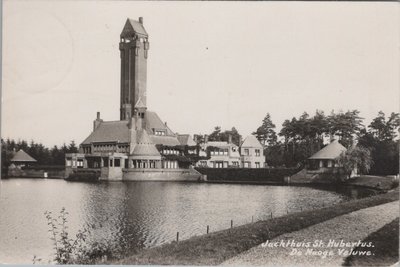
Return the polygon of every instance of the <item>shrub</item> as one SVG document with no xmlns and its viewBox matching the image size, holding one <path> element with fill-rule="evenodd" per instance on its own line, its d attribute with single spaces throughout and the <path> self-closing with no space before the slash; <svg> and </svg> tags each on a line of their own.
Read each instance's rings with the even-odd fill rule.
<svg viewBox="0 0 400 267">
<path fill-rule="evenodd" d="M 67 217 L 68 213 L 64 207 L 60 210 L 60 214 L 57 218 L 53 216 L 52 212 L 46 210 L 45 214 L 49 227 L 49 231 L 51 235 L 50 239 L 53 241 L 54 255 L 53 261 L 58 264 L 93 264 L 96 262 L 104 262 L 109 259 L 113 259 L 121 257 L 125 252 L 123 247 L 116 245 L 112 245 L 107 242 L 93 242 L 89 241 L 91 232 L 97 228 L 101 228 L 103 223 L 93 224 L 86 224 L 75 236 L 75 238 L 70 238 L 67 225 L 68 221 Z M 37 263 L 43 260 L 33 256 L 33 263 Z"/>
</svg>

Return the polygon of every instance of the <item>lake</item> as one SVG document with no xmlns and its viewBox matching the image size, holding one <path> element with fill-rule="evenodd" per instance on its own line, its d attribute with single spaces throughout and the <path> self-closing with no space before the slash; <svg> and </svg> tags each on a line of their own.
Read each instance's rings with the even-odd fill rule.
<svg viewBox="0 0 400 267">
<path fill-rule="evenodd" d="M 253 216 L 254 221 L 269 217 L 272 211 L 274 217 L 297 211 L 321 207 L 348 200 L 351 196 L 333 191 L 304 187 L 252 185 L 163 182 L 126 182 L 82 183 L 51 179 L 10 179 L 0 181 L 0 263 L 31 263 L 34 255 L 47 261 L 52 258 L 53 249 L 44 212 L 50 211 L 57 216 L 63 206 L 67 210 L 69 231 L 73 235 L 86 224 L 96 224 L 99 228 L 93 231 L 91 238 L 100 242 L 112 244 L 122 244 L 130 250 L 158 245 L 175 240 L 178 231 L 181 239 L 185 239 L 195 235 L 205 234 L 207 225 L 214 231 L 229 228 L 232 220 L 235 226 L 251 222 Z"/>
</svg>

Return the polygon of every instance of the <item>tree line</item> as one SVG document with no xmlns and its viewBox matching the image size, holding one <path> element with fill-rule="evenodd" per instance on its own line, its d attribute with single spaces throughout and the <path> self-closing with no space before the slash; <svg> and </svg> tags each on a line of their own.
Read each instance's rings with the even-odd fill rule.
<svg viewBox="0 0 400 267">
<path fill-rule="evenodd" d="M 299 117 L 288 118 L 283 122 L 281 130 L 277 133 L 276 126 L 272 120 L 271 115 L 267 113 L 260 125 L 253 133 L 263 146 L 267 164 L 272 167 L 294 167 L 305 164 L 306 159 L 324 147 L 331 140 L 336 139 L 344 146 L 349 149 L 356 145 L 363 148 L 368 149 L 372 160 L 369 174 L 379 174 L 383 175 L 396 174 L 399 172 L 399 145 L 398 134 L 400 123 L 400 114 L 392 112 L 388 117 L 381 110 L 368 126 L 364 126 L 364 119 L 360 115 L 360 111 L 356 110 L 349 110 L 345 112 L 336 112 L 332 111 L 328 116 L 322 110 L 316 110 L 315 114 L 311 115 L 304 111 Z M 233 143 L 240 146 L 241 135 L 234 126 L 229 130 L 222 131 L 219 125 L 208 135 L 208 141 L 227 141 L 231 134 Z M 203 135 L 199 134 L 195 136 L 198 144 L 205 142 Z"/>
<path fill-rule="evenodd" d="M 299 163 L 305 163 L 305 160 L 323 147 L 330 140 L 336 139 L 344 146 L 349 149 L 355 146 L 364 148 L 370 151 L 372 162 L 369 173 L 386 175 L 391 174 L 397 174 L 399 171 L 399 145 L 398 134 L 400 123 L 400 114 L 392 112 L 388 117 L 381 110 L 368 126 L 363 125 L 364 118 L 361 118 L 359 110 L 351 110 L 344 112 L 336 112 L 332 111 L 329 115 L 325 115 L 323 111 L 318 110 L 311 116 L 305 112 L 297 118 L 295 116 L 290 120 L 285 120 L 279 133 L 275 133 L 275 126 L 272 121 L 270 114 L 267 114 L 263 120 L 261 126 L 253 133 L 265 148 L 266 162 L 272 166 L 293 166 Z M 279 135 L 282 139 L 277 141 Z"/>
<path fill-rule="evenodd" d="M 269 112 L 265 116 L 260 125 L 253 133 L 263 146 L 267 164 L 272 167 L 295 167 L 305 163 L 306 159 L 325 146 L 331 139 L 336 139 L 348 149 L 356 145 L 369 150 L 372 161 L 369 173 L 379 175 L 399 174 L 399 144 L 398 135 L 400 124 L 400 114 L 392 112 L 388 117 L 381 110 L 368 126 L 365 126 L 358 110 L 351 110 L 344 112 L 332 112 L 328 115 L 318 109 L 313 115 L 303 112 L 299 117 L 285 120 L 278 134 Z M 78 148 L 73 140 L 69 145 L 64 144 L 60 147 L 47 148 L 43 144 L 32 141 L 29 144 L 26 140 L 1 139 L 2 149 L 2 168 L 9 165 L 14 152 L 22 149 L 38 161 L 38 165 L 64 165 L 65 159 L 65 153 L 77 153 Z M 208 136 L 208 141 L 228 141 L 230 135 L 233 143 L 240 147 L 242 138 L 235 126 L 228 130 L 222 131 L 221 127 L 217 126 Z M 204 135 L 198 133 L 195 137 L 197 144 L 205 143 Z"/>
<path fill-rule="evenodd" d="M 53 165 L 60 166 L 65 164 L 65 153 L 78 153 L 78 148 L 73 140 L 67 146 L 65 143 L 59 147 L 55 145 L 51 148 L 45 147 L 43 144 L 32 141 L 29 143 L 24 140 L 20 140 L 16 141 L 12 139 L 1 139 L 1 165 L 3 169 L 9 166 L 12 158 L 16 152 L 22 149 L 32 157 L 37 160 L 37 165 Z"/>
</svg>

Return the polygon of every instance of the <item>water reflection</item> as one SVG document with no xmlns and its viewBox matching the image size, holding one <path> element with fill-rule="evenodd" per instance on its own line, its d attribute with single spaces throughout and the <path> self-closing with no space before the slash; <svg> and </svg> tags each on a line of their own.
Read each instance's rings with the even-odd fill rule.
<svg viewBox="0 0 400 267">
<path fill-rule="evenodd" d="M 86 224 L 101 226 L 93 231 L 90 240 L 118 247 L 122 247 L 130 251 L 162 244 L 174 240 L 179 230 L 181 239 L 206 233 L 206 226 L 209 225 L 211 231 L 229 228 L 231 219 L 237 225 L 251 222 L 252 216 L 255 220 L 268 218 L 271 212 L 276 216 L 284 215 L 288 210 L 292 212 L 331 205 L 350 198 L 339 192 L 304 187 L 210 184 L 158 182 L 102 183 L 74 183 L 57 180 L 14 179 L 2 181 L 0 200 L 0 263 L 30 263 L 33 255 L 48 259 L 52 251 L 52 247 L 47 230 L 47 224 L 43 213 L 47 210 L 58 213 L 63 206 L 69 213 L 70 234 L 74 234 Z M 350 196 L 357 197 L 352 190 Z"/>
</svg>

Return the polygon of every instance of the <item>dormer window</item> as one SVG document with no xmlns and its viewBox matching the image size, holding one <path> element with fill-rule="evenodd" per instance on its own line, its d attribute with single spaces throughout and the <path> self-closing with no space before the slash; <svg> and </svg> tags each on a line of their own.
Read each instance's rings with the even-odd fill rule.
<svg viewBox="0 0 400 267">
<path fill-rule="evenodd" d="M 160 136 L 165 136 L 166 134 L 167 133 L 163 130 L 154 130 L 154 134 Z"/>
</svg>

